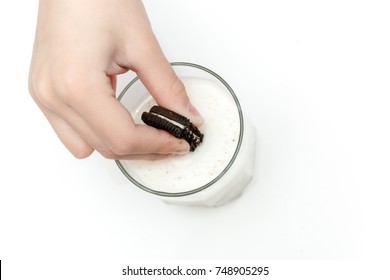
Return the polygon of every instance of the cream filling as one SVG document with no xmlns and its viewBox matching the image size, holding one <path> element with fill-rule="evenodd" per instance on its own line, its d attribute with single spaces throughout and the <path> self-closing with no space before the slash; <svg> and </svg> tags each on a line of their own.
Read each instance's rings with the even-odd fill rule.
<svg viewBox="0 0 390 280">
<path fill-rule="evenodd" d="M 173 124 L 181 128 L 182 129 L 186 126 L 173 120 L 161 115 L 151 112 L 150 113 L 163 119 L 168 121 Z"/>
</svg>

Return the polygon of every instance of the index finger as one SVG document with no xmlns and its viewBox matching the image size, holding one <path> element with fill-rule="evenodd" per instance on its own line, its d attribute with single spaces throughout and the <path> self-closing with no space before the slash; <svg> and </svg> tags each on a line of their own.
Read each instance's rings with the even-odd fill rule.
<svg viewBox="0 0 390 280">
<path fill-rule="evenodd" d="M 188 96 L 184 85 L 175 72 L 171 65 L 165 57 L 159 47 L 154 53 L 154 55 L 145 55 L 142 59 L 142 64 L 137 65 L 136 71 L 137 75 L 150 93 L 159 105 L 169 109 L 187 117 L 188 117 L 195 126 L 199 126 L 203 124 L 203 118 L 197 110 L 192 104 Z M 156 55 L 157 52 L 160 55 Z"/>
</svg>

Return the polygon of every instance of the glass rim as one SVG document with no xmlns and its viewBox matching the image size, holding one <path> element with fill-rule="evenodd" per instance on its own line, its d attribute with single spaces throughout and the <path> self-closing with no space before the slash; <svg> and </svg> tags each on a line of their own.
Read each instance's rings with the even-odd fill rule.
<svg viewBox="0 0 390 280">
<path fill-rule="evenodd" d="M 141 189 L 147 192 L 157 195 L 167 197 L 178 197 L 191 195 L 199 192 L 208 188 L 213 185 L 223 177 L 231 167 L 235 161 L 238 155 L 243 140 L 244 130 L 244 120 L 242 110 L 238 99 L 232 88 L 230 86 L 223 78 L 213 71 L 203 66 L 197 64 L 186 62 L 173 62 L 169 63 L 175 68 L 175 66 L 182 66 L 195 68 L 203 71 L 211 75 L 222 83 L 230 93 L 232 97 L 235 102 L 239 117 L 240 129 L 239 137 L 235 151 L 232 157 L 229 162 L 226 166 L 214 179 L 207 183 L 197 188 L 186 191 L 180 192 L 169 192 L 159 191 L 146 186 L 138 181 L 130 175 L 121 163 L 121 160 L 115 160 L 118 167 L 128 180 Z M 126 93 L 129 88 L 140 79 L 136 77 L 128 83 L 117 98 L 120 101 Z"/>
</svg>

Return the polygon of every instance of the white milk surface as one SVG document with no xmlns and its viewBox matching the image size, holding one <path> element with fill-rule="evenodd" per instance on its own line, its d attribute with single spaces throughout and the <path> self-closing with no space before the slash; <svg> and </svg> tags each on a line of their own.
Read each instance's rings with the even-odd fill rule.
<svg viewBox="0 0 390 280">
<path fill-rule="evenodd" d="M 185 85 L 188 94 L 193 104 L 200 112 L 204 119 L 204 123 L 199 129 L 204 135 L 203 142 L 198 146 L 194 152 L 190 152 L 186 155 L 153 161 L 140 160 L 126 161 L 121 161 L 122 165 L 132 177 L 145 186 L 151 189 L 158 191 L 171 193 L 188 191 L 199 188 L 216 178 L 226 167 L 232 158 L 238 143 L 240 131 L 240 122 L 238 110 L 233 98 L 222 85 L 214 81 L 205 79 L 183 78 L 182 80 Z M 137 123 L 142 123 L 140 117 L 143 111 L 147 111 L 155 104 L 154 100 L 150 98 L 140 105 L 136 111 L 132 113 L 134 118 Z"/>
</svg>

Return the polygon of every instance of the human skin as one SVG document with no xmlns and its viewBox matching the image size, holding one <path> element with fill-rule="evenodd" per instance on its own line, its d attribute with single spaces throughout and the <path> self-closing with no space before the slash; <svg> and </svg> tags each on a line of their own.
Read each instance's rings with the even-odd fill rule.
<svg viewBox="0 0 390 280">
<path fill-rule="evenodd" d="M 29 90 L 32 97 L 43 113 L 66 148 L 77 158 L 86 158 L 95 150 L 110 159 L 156 159 L 189 152 L 189 144 L 183 140 L 177 139 L 166 132 L 148 126 L 135 124 L 130 114 L 115 97 L 116 83 L 116 76 L 130 70 L 135 72 L 159 105 L 187 116 L 198 127 L 204 122 L 198 111 L 191 105 L 182 82 L 178 78 L 163 53 L 153 32 L 142 2 L 138 0 L 40 0 L 36 34 L 31 62 L 29 80 Z"/>
</svg>

